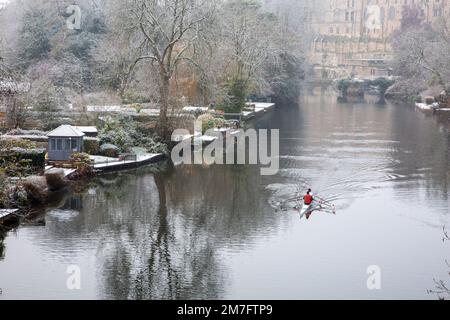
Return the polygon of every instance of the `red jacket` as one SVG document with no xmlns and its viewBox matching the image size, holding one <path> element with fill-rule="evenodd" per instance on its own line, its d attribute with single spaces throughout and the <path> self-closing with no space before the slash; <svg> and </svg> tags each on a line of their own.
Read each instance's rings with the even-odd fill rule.
<svg viewBox="0 0 450 320">
<path fill-rule="evenodd" d="M 304 199 L 305 206 L 306 205 L 310 205 L 312 203 L 313 199 L 313 198 L 310 194 L 306 194 L 303 199 Z"/>
</svg>

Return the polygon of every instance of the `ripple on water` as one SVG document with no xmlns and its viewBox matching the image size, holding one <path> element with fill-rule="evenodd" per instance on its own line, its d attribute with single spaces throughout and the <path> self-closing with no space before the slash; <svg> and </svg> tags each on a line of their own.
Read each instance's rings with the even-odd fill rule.
<svg viewBox="0 0 450 320">
<path fill-rule="evenodd" d="M 398 152 L 405 153 L 406 151 L 398 149 L 400 141 L 387 138 L 383 132 L 333 132 L 330 137 L 321 139 L 317 137 L 310 139 L 291 136 L 283 138 L 290 145 L 284 147 L 291 152 L 280 156 L 282 169 L 279 170 L 279 175 L 290 180 L 297 181 L 299 185 L 305 186 L 313 184 L 316 190 L 332 195 L 333 200 L 352 199 L 372 190 L 390 188 L 394 184 L 401 184 L 424 179 L 426 174 L 433 169 L 429 167 L 417 169 L 414 173 L 408 172 L 402 173 L 400 165 L 402 161 L 392 156 Z M 270 202 L 277 204 L 283 201 L 287 194 L 293 194 L 292 185 L 287 184 L 283 187 L 277 184 Z M 349 194 L 356 195 L 350 198 Z M 327 173 L 325 178 L 323 172 Z"/>
</svg>

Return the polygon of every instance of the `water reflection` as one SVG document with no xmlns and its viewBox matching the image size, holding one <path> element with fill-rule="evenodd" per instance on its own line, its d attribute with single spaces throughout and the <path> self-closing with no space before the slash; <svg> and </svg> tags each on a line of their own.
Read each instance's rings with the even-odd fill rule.
<svg viewBox="0 0 450 320">
<path fill-rule="evenodd" d="M 70 193 L 54 201 L 59 204 L 57 209 L 49 209 L 46 216 L 46 239 L 36 239 L 44 251 L 49 250 L 72 250 L 82 243 L 96 239 L 97 267 L 102 271 L 97 278 L 102 289 L 102 297 L 109 299 L 164 299 L 219 298 L 223 296 L 223 285 L 226 281 L 226 271 L 222 269 L 217 249 L 223 244 L 250 242 L 247 238 L 258 232 L 269 233 L 272 226 L 271 222 L 261 217 L 262 210 L 274 222 L 270 211 L 260 209 L 267 206 L 261 192 L 259 168 L 242 166 L 223 166 L 211 168 L 193 167 L 172 168 L 168 165 L 164 168 L 153 167 L 99 177 L 93 185 L 79 193 Z"/>
<path fill-rule="evenodd" d="M 3 260 L 4 258 L 4 254 L 5 248 L 4 244 L 5 234 L 3 231 L 0 231 L 0 260 Z"/>
<path fill-rule="evenodd" d="M 391 153 L 392 158 L 396 160 L 393 170 L 397 176 L 395 178 L 399 180 L 403 180 L 407 179 L 408 183 L 400 183 L 395 185 L 397 189 L 408 188 L 410 192 L 413 190 L 420 191 L 425 189 L 427 197 L 430 201 L 448 200 L 449 191 L 449 178 L 448 173 L 450 169 L 450 160 L 448 155 L 450 134 L 438 131 L 435 121 L 421 121 L 423 114 L 419 114 L 411 112 L 405 112 L 400 105 L 396 108 L 392 108 L 392 116 L 395 121 L 392 124 L 392 136 L 400 142 L 397 149 Z M 402 126 L 397 125 L 401 120 Z"/>
<path fill-rule="evenodd" d="M 430 201 L 447 201 L 449 192 L 449 135 L 438 130 L 435 121 L 424 121 L 422 114 L 417 114 L 408 106 L 395 106 L 391 104 L 337 103 L 335 95 L 322 88 L 305 97 L 303 101 L 303 108 L 296 110 L 284 110 L 287 114 L 279 123 L 276 119 L 270 126 L 282 128 L 282 146 L 281 151 L 282 169 L 280 175 L 292 183 L 285 186 L 292 194 L 293 186 L 302 182 L 306 182 L 331 199 L 341 199 L 341 208 L 348 207 L 350 198 L 359 198 L 366 192 L 373 190 L 393 187 L 400 197 L 404 188 L 415 191 L 418 197 L 425 189 Z M 406 192 L 406 197 L 412 196 Z"/>
<path fill-rule="evenodd" d="M 254 207 L 253 214 L 257 214 L 262 199 L 258 199 L 258 188 L 257 180 L 250 178 L 248 168 L 219 167 L 212 169 L 197 167 L 185 167 L 178 170 L 169 169 L 169 173 L 156 173 L 150 180 L 148 173 L 142 171 L 142 181 L 146 183 L 152 179 L 152 187 L 146 187 L 136 181 L 141 187 L 127 195 L 135 194 L 136 199 L 121 199 L 126 206 L 152 193 L 159 195 L 141 207 L 135 207 L 133 212 L 140 213 L 140 218 L 135 217 L 135 223 L 128 223 L 125 237 L 123 231 L 109 234 L 108 246 L 114 247 L 102 260 L 103 269 L 108 271 L 103 279 L 104 292 L 108 292 L 107 298 L 160 299 L 184 299 L 219 298 L 223 296 L 223 285 L 226 281 L 226 272 L 223 268 L 217 250 L 221 242 L 241 241 L 258 226 L 252 225 L 256 220 L 246 215 L 252 215 L 248 205 Z M 119 192 L 110 192 L 110 186 L 98 190 L 97 197 L 101 194 L 113 194 L 120 198 Z M 117 203 L 121 212 L 125 209 Z M 110 208 L 104 208 L 111 215 Z"/>
</svg>

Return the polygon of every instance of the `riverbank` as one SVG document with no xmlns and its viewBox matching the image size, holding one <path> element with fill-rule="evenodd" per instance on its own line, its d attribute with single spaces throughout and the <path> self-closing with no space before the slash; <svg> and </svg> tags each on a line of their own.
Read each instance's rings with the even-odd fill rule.
<svg viewBox="0 0 450 320">
<path fill-rule="evenodd" d="M 369 77 L 365 78 L 347 78 L 337 79 L 334 81 L 334 85 L 337 90 L 339 94 L 339 98 L 344 99 L 351 97 L 364 97 L 365 94 L 378 95 L 380 99 L 384 99 L 386 91 L 392 86 L 394 85 L 396 80 L 395 77 Z"/>
<path fill-rule="evenodd" d="M 9 219 L 19 211 L 18 209 L 0 209 L 0 226 L 2 225 Z"/>
<path fill-rule="evenodd" d="M 25 208 L 35 205 L 44 205 L 50 193 L 66 188 L 70 181 L 88 179 L 95 175 L 120 171 L 155 164 L 167 158 L 166 154 L 160 153 L 142 153 L 143 148 L 132 148 L 134 152 L 132 153 L 121 154 L 115 157 L 107 156 L 90 155 L 81 153 L 73 153 L 68 161 L 52 161 L 46 165 L 42 176 L 37 175 L 23 176 L 17 179 L 6 181 L 3 192 L 4 194 L 2 207 L 9 210 Z M 243 126 L 245 122 L 250 122 L 255 120 L 262 116 L 275 110 L 277 104 L 271 103 L 250 102 L 246 104 L 246 107 L 240 115 L 239 123 L 229 122 L 230 126 L 218 125 L 214 130 L 214 136 L 208 136 L 201 133 L 197 133 L 188 137 L 182 139 L 191 138 L 193 145 L 199 143 L 208 144 L 218 139 L 221 134 L 223 137 L 232 136 L 237 132 L 238 127 Z M 118 127 L 116 122 L 108 120 L 110 124 L 106 124 L 110 129 L 111 134 L 116 133 L 115 129 Z M 117 153 L 117 148 L 111 144 L 111 154 Z M 58 180 L 58 186 L 50 185 Z M 208 110 L 205 108 L 201 110 L 208 114 Z M 135 126 L 127 125 L 135 131 Z M 227 117 L 227 114 L 223 114 L 218 117 Z M 213 125 L 217 125 L 215 121 Z M 113 135 L 110 139 L 114 139 Z M 102 136 L 99 140 L 103 140 Z M 14 139 L 21 139 L 17 137 Z"/>
<path fill-rule="evenodd" d="M 107 173 L 130 169 L 131 168 L 136 168 L 147 165 L 155 164 L 168 158 L 163 154 L 145 154 L 143 155 L 134 155 L 131 160 L 130 158 L 125 158 L 122 160 L 111 158 L 106 158 L 104 157 L 96 163 L 94 162 L 93 169 L 96 174 Z M 96 159 L 93 157 L 94 161 Z"/>
<path fill-rule="evenodd" d="M 202 121 L 201 132 L 200 128 L 195 126 L 193 134 L 180 135 L 172 137 L 173 142 L 178 142 L 190 140 L 193 147 L 197 145 L 208 145 L 220 138 L 226 139 L 238 135 L 240 129 L 252 124 L 263 116 L 272 112 L 275 111 L 278 105 L 270 102 L 248 102 L 243 110 L 239 113 L 227 113 L 219 112 L 205 108 L 197 108 L 191 107 L 183 109 L 184 111 L 199 115 L 196 121 Z"/>
<path fill-rule="evenodd" d="M 405 88 L 405 81 L 397 77 L 386 77 L 374 78 L 373 77 L 364 79 L 350 78 L 339 79 L 335 80 L 333 86 L 339 94 L 338 99 L 340 102 L 351 103 L 361 103 L 372 99 L 368 99 L 368 96 L 377 98 L 376 104 L 385 104 L 387 100 L 397 105 L 407 104 L 413 107 L 427 115 L 432 115 L 437 117 L 438 121 L 450 130 L 450 96 L 444 91 L 438 87 L 432 87 L 419 93 L 413 93 L 409 91 L 407 85 Z"/>
</svg>

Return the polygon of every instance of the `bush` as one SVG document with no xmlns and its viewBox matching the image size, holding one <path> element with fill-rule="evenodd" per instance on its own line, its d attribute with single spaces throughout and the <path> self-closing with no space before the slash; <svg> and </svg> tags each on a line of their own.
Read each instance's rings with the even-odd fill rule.
<svg viewBox="0 0 450 320">
<path fill-rule="evenodd" d="M 214 121 L 214 127 L 217 128 L 223 128 L 225 126 L 226 122 L 224 118 L 218 118 L 216 117 Z"/>
<path fill-rule="evenodd" d="M 93 161 L 90 158 L 88 154 L 84 153 L 75 153 L 70 156 L 70 161 L 77 170 L 74 174 L 72 174 L 70 178 L 73 179 L 78 179 L 83 178 L 90 177 L 94 175 L 93 165 Z"/>
<path fill-rule="evenodd" d="M 123 94 L 122 101 L 123 104 L 145 103 L 149 103 L 150 101 L 150 99 L 135 92 L 129 91 L 128 91 Z"/>
<path fill-rule="evenodd" d="M 336 82 L 336 87 L 342 96 L 346 96 L 348 90 L 352 84 L 352 79 L 348 78 L 346 79 L 341 79 Z"/>
<path fill-rule="evenodd" d="M 339 92 L 341 98 L 345 98 L 348 96 L 356 97 L 359 96 L 364 96 L 365 85 L 366 86 L 365 82 L 357 79 L 345 78 L 346 79 L 341 79 L 336 81 L 335 84 L 336 88 Z"/>
<path fill-rule="evenodd" d="M 226 113 L 241 113 L 242 109 L 245 107 L 247 92 L 248 89 L 244 81 L 238 78 L 233 78 L 227 82 L 223 88 L 223 92 L 219 98 L 218 107 L 219 110 L 222 110 Z"/>
<path fill-rule="evenodd" d="M 142 111 L 143 107 L 140 103 L 135 103 L 131 105 L 130 104 L 130 108 L 135 109 L 138 114 Z"/>
<path fill-rule="evenodd" d="M 34 183 L 33 179 L 28 179 L 14 186 L 10 186 L 8 182 L 7 178 L 4 174 L 0 172 L 0 208 L 4 208 L 8 209 L 13 208 L 24 208 L 29 206 L 31 201 L 41 201 L 46 198 L 45 190 L 46 188 L 45 183 L 39 182 L 35 185 L 32 184 Z M 30 192 L 30 195 L 27 193 Z"/>
<path fill-rule="evenodd" d="M 84 153 L 74 153 L 70 156 L 69 161 L 75 166 L 73 167 L 79 168 L 79 167 L 84 165 L 91 166 L 93 163 L 88 154 Z"/>
<path fill-rule="evenodd" d="M 0 172 L 0 208 L 5 208 L 7 204 L 7 192 L 6 194 L 7 188 L 7 181 L 6 177 L 3 172 Z"/>
<path fill-rule="evenodd" d="M 210 114 L 206 114 L 199 116 L 197 119 L 197 121 L 201 121 L 202 123 L 202 134 L 203 134 L 209 129 L 213 127 L 214 123 L 214 117 Z"/>
<path fill-rule="evenodd" d="M 47 182 L 47 187 L 49 191 L 56 191 L 64 189 L 68 184 L 67 180 L 65 179 L 63 170 L 55 170 L 45 174 L 46 184 Z"/>
<path fill-rule="evenodd" d="M 149 153 L 159 153 L 170 154 L 167 145 L 161 141 L 161 139 L 154 135 L 145 128 L 141 126 L 139 127 L 135 121 L 130 117 L 124 117 L 117 120 L 110 120 L 106 122 L 100 133 L 100 143 L 101 145 L 100 150 L 101 154 L 106 156 L 117 157 L 118 153 L 127 153 L 135 147 L 145 148 Z"/>
<path fill-rule="evenodd" d="M 379 91 L 381 96 L 384 96 L 386 92 L 395 82 L 394 80 L 389 79 L 382 77 L 380 78 L 378 78 L 370 82 L 370 85 L 377 87 Z"/>
<path fill-rule="evenodd" d="M 43 171 L 45 164 L 45 149 L 31 149 L 14 148 L 10 149 L 0 149 L 0 167 L 7 176 L 24 176 Z"/>
<path fill-rule="evenodd" d="M 153 144 L 148 146 L 147 147 L 147 152 L 155 154 L 160 154 L 169 155 L 170 153 L 168 146 L 165 143 L 161 142 L 153 141 Z"/>
<path fill-rule="evenodd" d="M 0 150 L 9 150 L 17 148 L 24 149 L 36 149 L 37 147 L 37 143 L 26 140 L 18 139 L 1 139 L 0 142 Z"/>
<path fill-rule="evenodd" d="M 74 180 L 93 177 L 95 174 L 93 167 L 91 166 L 84 165 L 84 166 L 79 167 L 76 172 L 70 175 L 69 179 Z"/>
<path fill-rule="evenodd" d="M 40 169 L 44 169 L 45 165 L 45 158 L 46 150 L 44 149 L 13 149 L 16 153 L 19 160 L 20 161 L 29 161 L 31 166 Z"/>
<path fill-rule="evenodd" d="M 425 97 L 425 103 L 428 105 L 433 105 L 431 104 L 435 103 L 435 98 L 430 96 L 426 96 L 428 97 Z"/>
<path fill-rule="evenodd" d="M 138 147 L 134 147 L 132 148 L 131 148 L 130 152 L 134 155 L 145 155 L 147 152 L 148 151 L 144 148 Z"/>
<path fill-rule="evenodd" d="M 130 132 L 126 131 L 126 129 L 122 128 L 119 128 L 112 130 L 105 133 L 102 133 L 100 137 L 100 143 L 102 146 L 106 144 L 112 145 L 116 146 L 119 150 L 119 152 L 127 152 L 129 148 L 133 146 L 133 139 Z"/>
<path fill-rule="evenodd" d="M 385 94 L 386 98 L 389 98 L 399 100 L 408 100 L 412 102 L 417 102 L 421 92 L 427 89 L 423 84 L 418 82 L 413 79 L 401 79 L 403 80 L 398 80 L 390 87 L 388 89 Z"/>
<path fill-rule="evenodd" d="M 223 127 L 225 124 L 225 120 L 222 118 L 218 118 L 214 117 L 210 114 L 204 114 L 197 118 L 197 121 L 201 121 L 202 123 L 202 132 L 204 135 L 207 131 L 211 129 Z"/>
<path fill-rule="evenodd" d="M 27 204 L 41 204 L 45 203 L 48 195 L 47 191 L 47 185 L 46 178 L 41 176 L 34 176 L 30 177 L 24 181 L 19 183 L 19 186 L 26 192 L 27 196 Z M 25 205 L 24 201 L 20 201 L 22 204 L 22 206 Z"/>
<path fill-rule="evenodd" d="M 19 136 L 23 135 L 30 136 L 39 136 L 46 137 L 46 132 L 37 130 L 25 130 L 18 128 L 20 129 L 13 129 L 6 133 L 6 135 L 15 136 Z"/>
<path fill-rule="evenodd" d="M 30 204 L 28 193 L 23 184 L 18 184 L 18 185 L 12 188 L 7 189 L 6 194 L 7 192 L 6 199 L 6 207 L 9 208 L 24 208 L 29 206 Z"/>
<path fill-rule="evenodd" d="M 84 137 L 83 142 L 83 151 L 88 154 L 92 155 L 96 155 L 99 154 L 100 148 L 100 143 L 99 139 L 96 138 Z"/>
<path fill-rule="evenodd" d="M 100 151 L 101 155 L 114 158 L 118 157 L 119 153 L 119 149 L 117 146 L 110 144 L 105 144 L 100 147 Z"/>
</svg>

